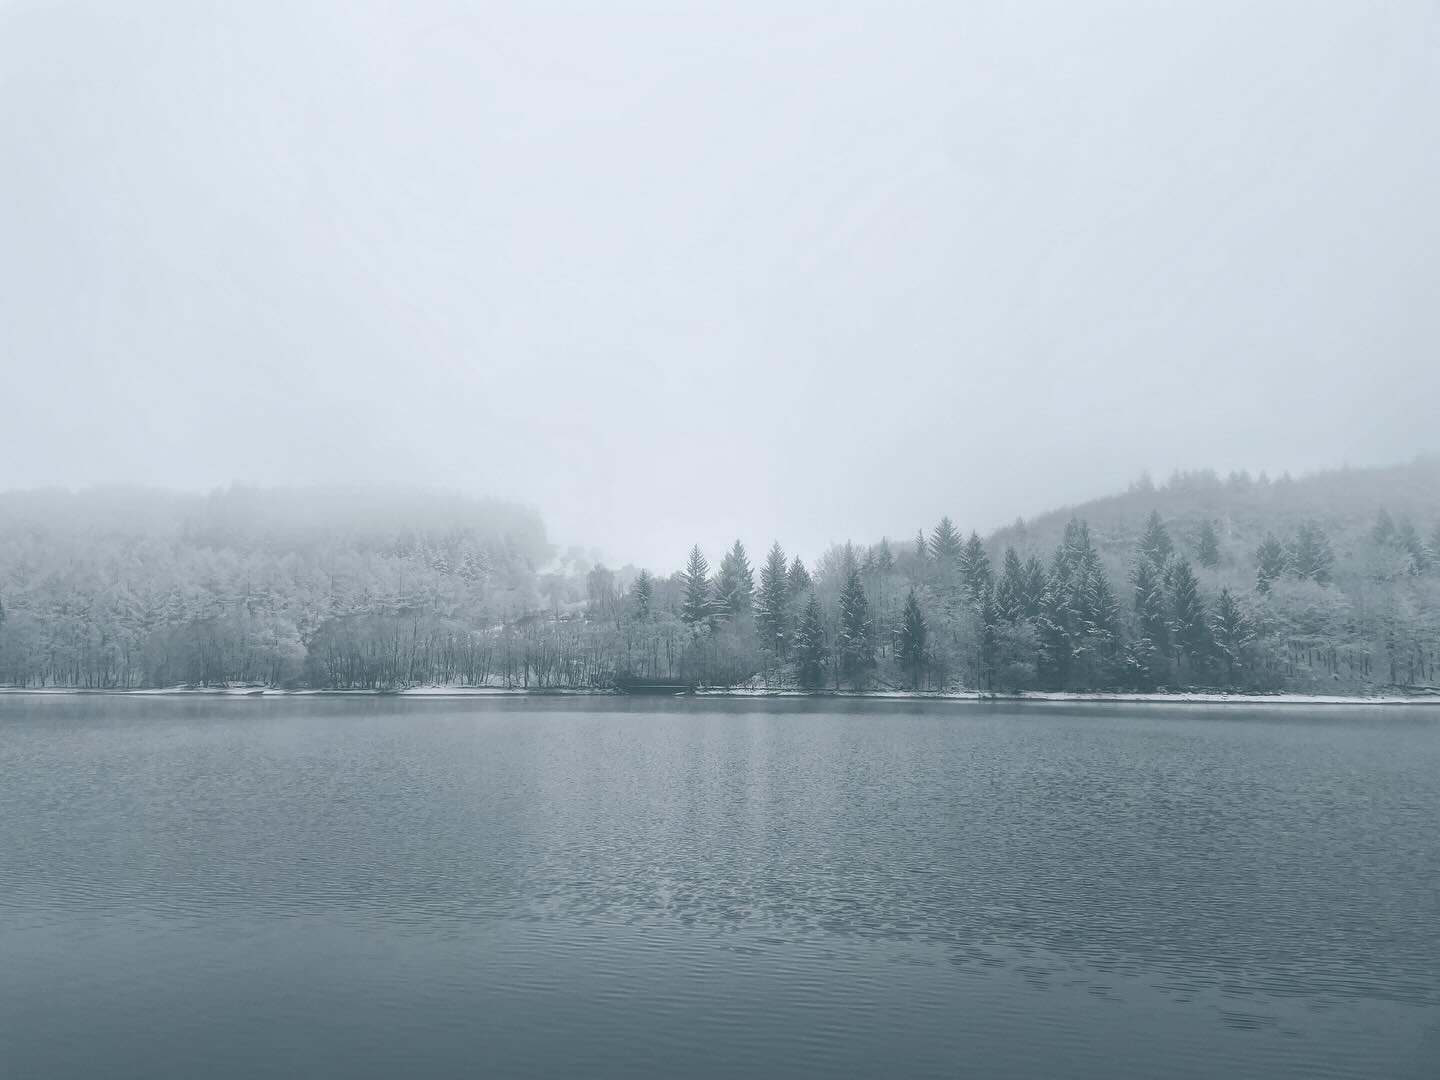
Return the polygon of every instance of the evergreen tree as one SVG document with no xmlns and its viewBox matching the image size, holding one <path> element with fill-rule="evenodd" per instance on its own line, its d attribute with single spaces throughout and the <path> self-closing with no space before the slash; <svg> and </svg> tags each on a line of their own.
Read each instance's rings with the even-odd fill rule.
<svg viewBox="0 0 1440 1080">
<path fill-rule="evenodd" d="M 1164 659 L 1170 652 L 1170 625 L 1162 573 L 1150 560 L 1141 558 L 1132 569 L 1133 594 L 1139 634 L 1132 647 L 1131 654 L 1138 678 L 1148 689 L 1163 676 Z"/>
<path fill-rule="evenodd" d="M 1283 575 L 1287 567 L 1288 561 L 1287 554 L 1283 545 L 1272 533 L 1267 533 L 1256 550 L 1255 557 L 1257 565 L 1257 578 L 1256 587 L 1261 593 L 1268 592 L 1272 583 Z"/>
<path fill-rule="evenodd" d="M 1062 690 L 1068 687 L 1071 669 L 1073 632 L 1071 608 L 1073 567 L 1063 543 L 1054 554 L 1039 605 L 1039 612 L 1035 621 L 1040 646 L 1039 659 L 1039 674 L 1045 689 Z"/>
<path fill-rule="evenodd" d="M 1026 583 L 1024 567 L 1014 547 L 1007 547 L 1005 554 L 1001 576 L 996 588 L 996 604 L 1001 617 L 1009 622 L 1016 622 L 1026 615 Z"/>
<path fill-rule="evenodd" d="M 959 533 L 949 516 L 943 516 L 935 528 L 929 542 L 929 553 L 943 566 L 953 567 L 958 564 L 964 546 Z"/>
<path fill-rule="evenodd" d="M 923 684 L 923 676 L 928 663 L 928 628 L 913 587 L 909 592 L 903 609 L 901 626 L 898 637 L 897 656 L 901 667 L 909 676 L 913 688 L 920 689 Z"/>
<path fill-rule="evenodd" d="M 875 665 L 874 645 L 868 602 L 858 569 L 851 566 L 840 594 L 839 635 L 837 645 L 841 677 L 854 688 L 863 688 L 868 682 Z"/>
<path fill-rule="evenodd" d="M 1320 584 L 1326 584 L 1331 580 L 1335 559 L 1328 537 L 1316 522 L 1310 521 L 1302 525 L 1296 537 L 1290 557 L 1291 567 L 1299 577 L 1315 581 Z"/>
<path fill-rule="evenodd" d="M 696 544 L 692 549 L 684 576 L 684 596 L 681 609 L 681 620 L 694 628 L 710 618 L 713 612 L 713 605 L 708 563 Z"/>
<path fill-rule="evenodd" d="M 650 618 L 654 589 L 654 579 L 647 570 L 641 569 L 632 583 L 630 594 L 634 617 L 639 621 L 646 621 Z"/>
<path fill-rule="evenodd" d="M 961 553 L 960 562 L 962 577 L 967 596 L 973 601 L 977 601 L 993 586 L 993 574 L 991 564 L 978 533 L 972 531 Z"/>
<path fill-rule="evenodd" d="M 778 658 L 783 655 L 788 622 L 789 590 L 785 554 L 777 540 L 772 545 L 760 573 L 760 587 L 757 601 L 756 622 L 762 646 L 771 656 Z"/>
<path fill-rule="evenodd" d="M 1025 616 L 1032 619 L 1038 617 L 1042 601 L 1047 585 L 1046 569 L 1037 556 L 1032 555 L 1026 561 L 1024 568 L 1024 586 L 1023 599 Z"/>
<path fill-rule="evenodd" d="M 732 548 L 723 558 L 716 582 L 716 595 L 717 607 L 728 617 L 742 616 L 751 612 L 753 604 L 754 582 L 752 570 L 743 543 L 737 539 Z"/>
<path fill-rule="evenodd" d="M 1211 633 L 1217 654 L 1226 667 L 1226 686 L 1235 685 L 1237 671 L 1245 666 L 1247 650 L 1254 636 L 1252 627 L 1243 610 L 1228 589 L 1222 589 L 1211 622 Z"/>
<path fill-rule="evenodd" d="M 922 566 L 927 560 L 929 556 L 929 552 L 928 543 L 925 537 L 923 530 L 918 530 L 914 539 L 914 552 L 917 563 Z"/>
<path fill-rule="evenodd" d="M 799 603 L 813 587 L 812 579 L 802 560 L 797 554 L 791 563 L 787 576 L 787 585 L 792 603 Z"/>
<path fill-rule="evenodd" d="M 1219 565 L 1220 560 L 1219 541 L 1216 531 L 1212 522 L 1208 519 L 1201 524 L 1197 545 L 1197 561 L 1204 567 L 1212 569 Z"/>
<path fill-rule="evenodd" d="M 826 644 L 822 613 L 818 599 L 812 591 L 797 623 L 794 652 L 800 684 L 808 688 L 819 687 L 823 683 L 825 667 L 829 658 L 829 652 Z"/>
<path fill-rule="evenodd" d="M 986 587 L 981 595 L 978 604 L 980 630 L 978 675 L 980 687 L 993 693 L 996 687 L 997 671 L 1000 655 L 1002 636 L 1000 611 L 996 598 L 995 587 Z"/>
<path fill-rule="evenodd" d="M 1156 567 L 1163 567 L 1173 553 L 1173 543 L 1163 520 L 1157 511 L 1152 510 L 1138 545 L 1138 554 L 1143 561 L 1147 561 Z"/>
<path fill-rule="evenodd" d="M 876 570 L 880 573 L 885 574 L 891 572 L 895 566 L 895 558 L 886 538 L 882 538 L 876 553 Z"/>
<path fill-rule="evenodd" d="M 1198 582 L 1187 560 L 1176 560 L 1170 579 L 1171 634 L 1176 656 L 1192 665 L 1203 663 L 1209 652 L 1209 629 L 1204 602 L 1199 592 Z"/>
</svg>

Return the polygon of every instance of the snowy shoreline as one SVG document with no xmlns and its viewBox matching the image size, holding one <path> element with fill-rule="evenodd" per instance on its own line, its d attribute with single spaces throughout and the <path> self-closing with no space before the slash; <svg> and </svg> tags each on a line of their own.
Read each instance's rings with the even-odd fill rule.
<svg viewBox="0 0 1440 1080">
<path fill-rule="evenodd" d="M 698 688 L 691 693 L 676 693 L 676 697 L 732 699 L 847 699 L 883 701 L 924 701 L 968 703 L 1085 703 L 1253 705 L 1397 705 L 1440 706 L 1440 693 L 1392 694 L 1368 696 L 1277 693 L 1174 692 L 1170 693 L 1099 692 L 1051 692 L 1029 691 L 1011 694 L 983 694 L 975 691 L 942 693 L 882 690 L 868 691 L 741 688 Z M 28 688 L 0 687 L 0 696 L 59 696 L 283 698 L 312 697 L 394 697 L 451 699 L 529 697 L 655 697 L 651 694 L 629 695 L 613 689 L 589 688 L 518 688 L 454 686 L 427 686 L 388 690 L 279 689 L 267 687 L 239 686 L 207 688 L 181 687 L 136 689 L 93 689 L 66 687 Z"/>
</svg>

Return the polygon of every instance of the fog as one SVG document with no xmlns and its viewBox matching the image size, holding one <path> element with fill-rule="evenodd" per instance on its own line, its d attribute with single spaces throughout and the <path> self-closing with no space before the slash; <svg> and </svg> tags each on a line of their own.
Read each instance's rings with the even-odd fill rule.
<svg viewBox="0 0 1440 1080">
<path fill-rule="evenodd" d="M 734 537 L 813 553 L 832 540 L 909 534 L 945 512 L 979 530 L 1181 467 L 1295 469 L 1401 460 L 1440 446 L 1433 414 L 1439 385 L 1440 8 L 1432 3 L 801 4 L 0 4 L 0 488 L 121 483 L 200 489 L 222 484 L 417 483 L 525 499 L 543 511 L 552 539 L 671 569 L 695 540 L 714 552 Z"/>
</svg>

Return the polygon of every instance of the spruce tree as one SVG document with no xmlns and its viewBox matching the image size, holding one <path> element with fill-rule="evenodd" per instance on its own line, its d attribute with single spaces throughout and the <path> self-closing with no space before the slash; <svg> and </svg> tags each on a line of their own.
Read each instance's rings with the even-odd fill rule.
<svg viewBox="0 0 1440 1080">
<path fill-rule="evenodd" d="M 787 576 L 787 585 L 792 603 L 798 604 L 814 586 L 811 577 L 802 560 L 797 554 L 792 561 Z"/>
<path fill-rule="evenodd" d="M 1254 636 L 1253 630 L 1243 610 L 1228 589 L 1223 589 L 1217 601 L 1211 622 L 1211 633 L 1217 654 L 1226 667 L 1226 686 L 1235 686 L 1237 670 L 1243 669 L 1247 656 L 1247 649 Z"/>
<path fill-rule="evenodd" d="M 811 591 L 796 627 L 794 655 L 800 684 L 808 688 L 816 688 L 822 684 L 829 653 L 825 638 L 823 619 L 818 597 Z"/>
<path fill-rule="evenodd" d="M 895 566 L 895 557 L 888 543 L 888 538 L 882 538 L 876 553 L 876 570 L 883 574 L 891 572 Z"/>
<path fill-rule="evenodd" d="M 696 627 L 712 616 L 713 605 L 708 563 L 697 545 L 692 548 L 684 575 L 684 593 L 681 610 L 681 620 L 692 627 Z"/>
<path fill-rule="evenodd" d="M 756 622 L 763 648 L 774 658 L 783 656 L 788 622 L 789 592 L 786 556 L 777 540 L 772 545 L 760 573 L 760 586 L 757 599 Z"/>
<path fill-rule="evenodd" d="M 914 539 L 914 552 L 917 563 L 922 566 L 928 560 L 929 554 L 929 548 L 923 530 L 918 530 Z"/>
<path fill-rule="evenodd" d="M 1133 602 L 1137 617 L 1139 635 L 1132 647 L 1132 661 L 1137 668 L 1140 678 L 1149 686 L 1163 677 L 1164 658 L 1170 653 L 1170 625 L 1162 573 L 1150 560 L 1141 558 L 1132 569 Z"/>
<path fill-rule="evenodd" d="M 1038 606 L 1036 625 L 1040 648 L 1037 662 L 1042 686 L 1047 689 L 1060 690 L 1068 688 L 1072 663 L 1073 625 L 1071 606 L 1073 565 L 1063 544 L 1055 551 Z"/>
<path fill-rule="evenodd" d="M 948 516 L 943 516 L 935 528 L 929 542 L 929 552 L 941 565 L 953 567 L 958 564 L 963 548 L 960 534 Z"/>
<path fill-rule="evenodd" d="M 911 684 L 914 689 L 921 689 L 923 677 L 928 661 L 928 628 L 914 588 L 909 591 L 903 610 L 897 646 L 897 655 L 901 667 L 910 677 Z"/>
<path fill-rule="evenodd" d="M 1256 584 L 1257 590 L 1263 593 L 1268 592 L 1272 583 L 1280 578 L 1287 570 L 1288 558 L 1284 545 L 1271 533 L 1267 533 L 1256 550 L 1257 577 Z"/>
<path fill-rule="evenodd" d="M 874 645 L 868 602 L 858 568 L 851 566 L 840 595 L 840 614 L 837 646 L 841 677 L 854 688 L 863 688 L 868 682 L 875 665 Z"/>
<path fill-rule="evenodd" d="M 1032 619 L 1039 615 L 1041 604 L 1047 585 L 1047 575 L 1044 565 L 1037 556 L 1031 555 L 1026 561 L 1024 567 L 1024 586 L 1023 599 L 1025 616 Z"/>
<path fill-rule="evenodd" d="M 752 570 L 743 543 L 737 539 L 732 548 L 723 558 L 716 582 L 716 596 L 717 606 L 726 617 L 742 616 L 751 612 L 753 604 L 754 582 Z"/>
<path fill-rule="evenodd" d="M 1001 614 L 996 598 L 996 591 L 993 586 L 985 588 L 977 604 L 980 626 L 980 633 L 978 665 L 980 686 L 991 693 L 995 690 L 1001 638 Z"/>
<path fill-rule="evenodd" d="M 1176 561 L 1170 579 L 1171 634 L 1176 655 L 1193 666 L 1204 662 L 1209 652 L 1209 629 L 1204 602 L 1199 592 L 1198 582 L 1188 561 L 1182 559 Z"/>
<path fill-rule="evenodd" d="M 972 531 L 961 553 L 960 562 L 962 577 L 967 596 L 976 603 L 993 585 L 993 574 L 991 564 L 978 533 Z"/>
<path fill-rule="evenodd" d="M 1173 553 L 1173 543 L 1163 520 L 1157 511 L 1152 510 L 1138 545 L 1138 552 L 1141 559 L 1149 562 L 1156 567 L 1163 567 Z"/>
<path fill-rule="evenodd" d="M 1197 560 L 1203 567 L 1214 568 L 1219 565 L 1220 560 L 1219 541 L 1216 531 L 1212 522 L 1207 519 L 1201 524 L 1197 545 Z"/>
<path fill-rule="evenodd" d="M 634 617 L 639 621 L 647 621 L 650 616 L 654 587 L 653 578 L 647 570 L 641 569 L 632 583 L 630 594 Z"/>
<path fill-rule="evenodd" d="M 1026 594 L 1025 571 L 1018 554 L 1013 547 L 1007 547 L 1004 559 L 1001 577 L 996 589 L 996 602 L 1002 618 L 1009 622 L 1016 622 L 1026 614 Z"/>
</svg>

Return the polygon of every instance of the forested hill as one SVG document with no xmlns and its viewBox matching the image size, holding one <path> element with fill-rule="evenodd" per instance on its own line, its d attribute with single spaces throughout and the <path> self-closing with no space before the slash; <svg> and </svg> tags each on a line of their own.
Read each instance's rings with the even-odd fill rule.
<svg viewBox="0 0 1440 1080">
<path fill-rule="evenodd" d="M 0 494 L 0 680 L 19 685 L 131 686 L 239 682 L 290 684 L 306 681 L 306 658 L 314 644 L 368 620 L 397 620 L 420 611 L 430 627 L 459 641 L 537 606 L 537 570 L 552 558 L 539 514 L 522 506 L 406 488 L 322 488 L 265 490 L 235 487 L 205 495 L 185 495 L 142 489 L 50 490 Z"/>
<path fill-rule="evenodd" d="M 645 683 L 860 689 L 1104 690 L 1215 689 L 1350 692 L 1434 688 L 1440 679 L 1440 459 L 1391 468 L 1335 471 L 1297 479 L 1191 473 L 1020 523 L 983 538 L 944 516 L 911 539 L 834 547 L 808 567 L 779 544 L 734 545 L 714 562 L 694 548 L 679 571 L 613 570 L 586 561 L 575 548 L 557 561 L 535 512 L 512 504 L 409 490 L 229 490 L 196 497 L 137 491 L 0 495 L 0 681 L 22 686 L 128 687 L 239 684 L 378 689 L 424 684 L 595 687 Z"/>
<path fill-rule="evenodd" d="M 1252 566 L 1254 552 L 1267 533 L 1292 536 L 1305 522 L 1314 522 L 1326 529 L 1341 561 L 1370 553 L 1373 527 L 1382 508 L 1395 522 L 1409 522 L 1432 548 L 1436 539 L 1431 526 L 1440 521 L 1440 457 L 1428 457 L 1402 466 L 1337 469 L 1294 478 L 1233 473 L 1223 478 L 1210 471 L 1178 473 L 1159 486 L 1142 477 L 1127 492 L 1056 510 L 997 531 L 988 540 L 988 548 L 998 553 L 1011 544 L 1024 553 L 1054 551 L 1071 517 L 1086 520 L 1100 550 L 1125 556 L 1139 538 L 1151 513 L 1158 512 L 1186 552 L 1195 555 L 1201 531 L 1207 522 L 1218 532 L 1223 564 L 1238 571 L 1237 585 Z"/>
</svg>

